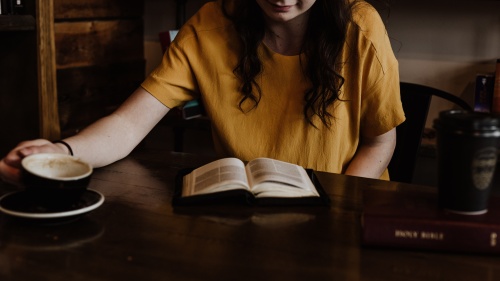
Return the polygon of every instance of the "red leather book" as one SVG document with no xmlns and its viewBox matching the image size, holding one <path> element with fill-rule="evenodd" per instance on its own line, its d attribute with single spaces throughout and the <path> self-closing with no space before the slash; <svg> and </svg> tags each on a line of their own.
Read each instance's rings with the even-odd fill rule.
<svg viewBox="0 0 500 281">
<path fill-rule="evenodd" d="M 439 208 L 437 204 L 437 193 L 428 191 L 412 191 L 366 190 L 363 195 L 364 208 L 362 218 L 362 243 L 366 246 L 385 247 L 405 249 L 427 250 L 472 253 L 500 253 L 500 197 L 491 197 L 488 212 L 483 215 L 461 215 L 447 212 Z"/>
</svg>

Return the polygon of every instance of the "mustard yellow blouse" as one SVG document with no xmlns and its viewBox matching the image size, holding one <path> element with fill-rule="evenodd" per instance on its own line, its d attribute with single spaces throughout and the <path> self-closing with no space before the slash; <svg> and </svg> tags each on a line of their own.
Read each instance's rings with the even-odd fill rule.
<svg viewBox="0 0 500 281">
<path fill-rule="evenodd" d="M 304 92 L 311 86 L 301 71 L 299 56 L 285 56 L 274 52 L 262 43 L 258 50 L 263 66 L 263 72 L 255 79 L 263 91 L 258 107 L 252 109 L 253 104 L 249 102 L 243 103 L 243 113 L 238 106 L 242 96 L 238 91 L 240 83 L 232 72 L 238 61 L 239 42 L 231 22 L 223 16 L 219 2 L 209 2 L 184 25 L 165 54 L 161 63 L 142 84 L 141 86 L 169 108 L 181 106 L 187 101 L 201 97 L 211 122 L 216 149 L 220 156 L 234 156 L 246 161 L 258 157 L 269 157 L 298 164 L 308 168 L 336 173 L 344 172 L 355 153 L 361 136 L 375 136 L 385 133 L 405 120 L 400 99 L 398 65 L 393 53 L 385 28 L 376 10 L 366 3 L 358 5 L 354 12 L 354 22 L 349 26 L 347 42 L 342 55 L 344 63 L 341 73 L 345 79 L 341 97 L 343 101 L 335 103 L 330 110 L 335 119 L 331 128 L 324 126 L 318 118 L 313 119 L 317 128 L 308 124 L 303 115 Z M 382 178 L 389 178 L 386 172 Z"/>
</svg>

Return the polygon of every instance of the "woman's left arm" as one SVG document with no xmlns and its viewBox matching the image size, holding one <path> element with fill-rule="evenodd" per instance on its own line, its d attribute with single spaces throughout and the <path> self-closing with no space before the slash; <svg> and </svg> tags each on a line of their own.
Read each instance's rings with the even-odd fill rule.
<svg viewBox="0 0 500 281">
<path fill-rule="evenodd" d="M 396 127 L 385 133 L 375 137 L 362 137 L 356 153 L 344 174 L 369 178 L 380 178 L 387 167 L 392 157 L 396 143 Z"/>
</svg>

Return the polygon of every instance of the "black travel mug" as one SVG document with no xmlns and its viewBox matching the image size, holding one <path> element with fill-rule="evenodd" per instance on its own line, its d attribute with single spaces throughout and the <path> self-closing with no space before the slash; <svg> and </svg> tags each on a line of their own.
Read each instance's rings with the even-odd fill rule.
<svg viewBox="0 0 500 281">
<path fill-rule="evenodd" d="M 486 214 L 495 172 L 498 155 L 498 146 L 500 138 L 500 116 L 487 113 L 483 113 L 460 110 L 449 110 L 440 112 L 438 119 L 434 120 L 434 127 L 437 133 L 437 152 L 439 205 L 446 210 L 457 213 L 471 215 Z"/>
</svg>

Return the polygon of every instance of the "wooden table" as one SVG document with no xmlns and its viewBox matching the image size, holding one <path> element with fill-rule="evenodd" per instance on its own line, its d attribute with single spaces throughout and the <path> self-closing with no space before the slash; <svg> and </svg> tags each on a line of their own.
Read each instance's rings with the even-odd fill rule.
<svg viewBox="0 0 500 281">
<path fill-rule="evenodd" d="M 171 206 L 173 179 L 179 169 L 204 163 L 206 159 L 190 154 L 140 149 L 125 159 L 107 167 L 96 170 L 90 186 L 105 195 L 106 201 L 101 207 L 74 222 L 56 225 L 43 225 L 21 222 L 0 213 L 0 281 L 15 280 L 162 280 L 500 280 L 500 256 L 469 255 L 365 248 L 360 245 L 361 191 L 372 188 L 409 189 L 426 187 L 324 173 L 318 173 L 319 178 L 332 200 L 331 208 L 253 208 L 248 207 L 206 208 L 192 208 L 180 213 Z M 12 187 L 0 183 L 0 195 L 10 191 Z"/>
</svg>

